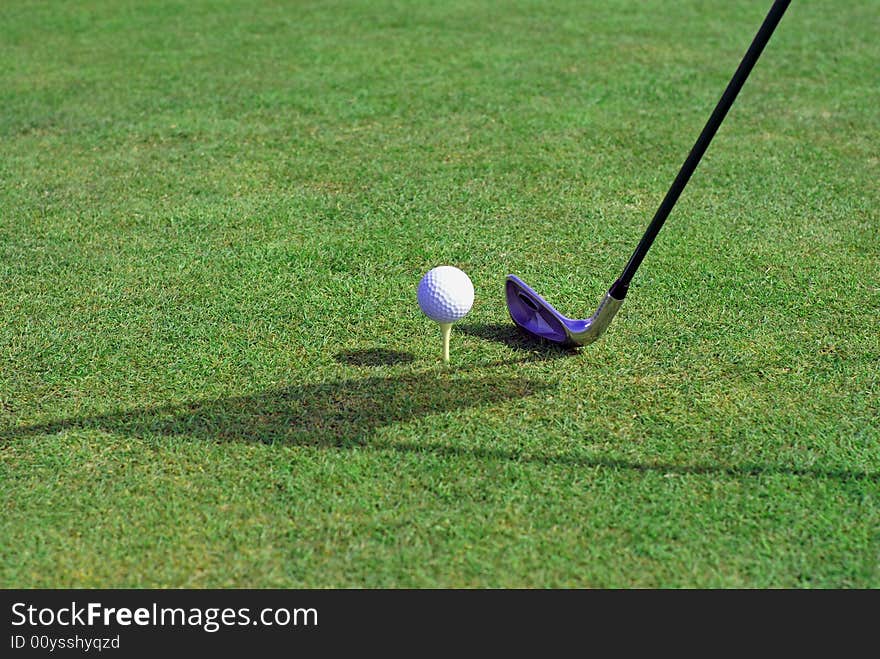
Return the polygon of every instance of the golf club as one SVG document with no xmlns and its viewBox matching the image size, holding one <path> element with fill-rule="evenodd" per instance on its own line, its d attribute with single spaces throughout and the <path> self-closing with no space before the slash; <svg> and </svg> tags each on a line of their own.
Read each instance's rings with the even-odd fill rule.
<svg viewBox="0 0 880 659">
<path fill-rule="evenodd" d="M 587 319 L 572 319 L 562 315 L 540 295 L 514 274 L 508 275 L 506 281 L 506 294 L 508 310 L 514 323 L 527 332 L 539 338 L 562 344 L 578 346 L 592 343 L 604 333 L 622 304 L 634 275 L 693 173 L 789 4 L 791 0 L 776 0 L 769 12 L 691 151 L 622 273 L 607 292 L 593 315 Z"/>
</svg>

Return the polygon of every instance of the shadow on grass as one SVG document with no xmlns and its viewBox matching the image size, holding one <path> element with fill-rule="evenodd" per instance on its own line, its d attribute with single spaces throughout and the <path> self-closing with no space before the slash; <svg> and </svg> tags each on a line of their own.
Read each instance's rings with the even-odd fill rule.
<svg viewBox="0 0 880 659">
<path fill-rule="evenodd" d="M 383 441 L 371 443 L 371 447 L 377 450 L 391 450 L 403 453 L 430 453 L 443 456 L 542 464 L 568 466 L 586 469 L 602 469 L 643 473 L 659 473 L 665 476 L 700 476 L 707 475 L 737 478 L 758 477 L 771 475 L 832 479 L 842 481 L 866 481 L 880 484 L 880 473 L 818 467 L 800 468 L 783 465 L 745 464 L 740 465 L 708 464 L 687 464 L 653 463 L 597 456 L 588 457 L 570 454 L 524 454 L 514 451 L 432 444 L 426 445 L 402 442 Z"/>
<path fill-rule="evenodd" d="M 365 444 L 369 435 L 378 428 L 420 417 L 472 407 L 486 406 L 524 397 L 548 389 L 548 384 L 520 377 L 488 377 L 464 378 L 428 373 L 389 378 L 375 377 L 282 388 L 252 395 L 145 408 L 89 417 L 77 418 L 20 428 L 0 430 L 0 437 L 11 438 L 42 434 L 51 434 L 70 429 L 91 429 L 136 436 L 183 436 L 199 440 L 277 443 L 306 446 L 347 447 Z"/>
<path fill-rule="evenodd" d="M 374 377 L 319 384 L 286 387 L 252 395 L 145 408 L 0 430 L 0 445 L 17 438 L 56 433 L 72 429 L 91 429 L 137 437 L 176 436 L 203 441 L 259 443 L 335 448 L 368 447 L 381 452 L 426 453 L 446 457 L 517 462 L 674 475 L 718 475 L 739 478 L 778 475 L 880 483 L 879 473 L 818 467 L 798 468 L 780 464 L 679 464 L 640 462 L 609 457 L 569 454 L 549 454 L 448 444 L 391 441 L 371 435 L 378 429 L 391 424 L 467 408 L 499 404 L 552 389 L 550 385 L 518 376 L 464 378 L 429 372 L 392 378 Z"/>
<path fill-rule="evenodd" d="M 526 333 L 511 323 L 503 324 L 465 324 L 456 324 L 456 329 L 466 334 L 490 341 L 502 343 L 514 350 L 528 352 L 536 359 L 548 360 L 573 356 L 578 354 L 577 348 L 566 347 L 549 341 L 538 339 Z"/>
</svg>

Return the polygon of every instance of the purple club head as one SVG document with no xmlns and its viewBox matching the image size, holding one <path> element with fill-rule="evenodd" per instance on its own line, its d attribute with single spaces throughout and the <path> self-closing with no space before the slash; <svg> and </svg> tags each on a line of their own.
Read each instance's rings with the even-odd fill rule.
<svg viewBox="0 0 880 659">
<path fill-rule="evenodd" d="M 618 299 L 607 293 L 594 314 L 588 319 L 571 319 L 561 314 L 541 296 L 518 277 L 511 274 L 506 278 L 506 294 L 508 310 L 514 323 L 533 336 L 564 345 L 585 345 L 593 342 L 603 333 L 621 305 L 623 299 Z"/>
</svg>

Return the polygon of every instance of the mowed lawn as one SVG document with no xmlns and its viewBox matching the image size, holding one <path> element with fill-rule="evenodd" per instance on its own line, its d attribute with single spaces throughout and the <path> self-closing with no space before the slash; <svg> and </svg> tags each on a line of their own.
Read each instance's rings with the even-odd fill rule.
<svg viewBox="0 0 880 659">
<path fill-rule="evenodd" d="M 630 0 L 244 2 L 231 0 L 30 2 L 5 0 L 0 12 L 0 587 L 339 587 L 880 588 L 880 131 L 876 2 L 794 1 L 637 276 L 621 311 L 601 341 L 573 352 L 531 342 L 510 323 L 503 296 L 504 275 L 518 273 L 568 316 L 588 316 L 624 265 L 772 3 L 768 0 L 649 2 Z M 453 331 L 451 364 L 440 362 L 440 329 L 420 313 L 414 294 L 422 273 L 444 263 L 467 271 L 477 291 L 473 310 Z"/>
</svg>

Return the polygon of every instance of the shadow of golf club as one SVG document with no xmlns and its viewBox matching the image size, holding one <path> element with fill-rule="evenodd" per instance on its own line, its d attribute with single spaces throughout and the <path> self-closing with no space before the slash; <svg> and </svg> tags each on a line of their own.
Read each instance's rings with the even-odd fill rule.
<svg viewBox="0 0 880 659">
<path fill-rule="evenodd" d="M 566 347 L 555 343 L 538 339 L 524 332 L 514 325 L 510 324 L 456 324 L 456 329 L 468 335 L 490 341 L 502 343 L 515 350 L 523 352 L 528 352 L 533 360 L 549 360 L 573 356 L 578 354 L 578 349 Z"/>
<path fill-rule="evenodd" d="M 547 384 L 519 377 L 492 377 L 464 378 L 425 373 L 392 378 L 375 377 L 280 388 L 257 394 L 130 410 L 121 412 L 66 420 L 0 431 L 0 435 L 8 440 L 28 435 L 51 434 L 70 429 L 93 429 L 135 436 L 181 436 L 211 442 L 237 441 L 241 442 L 284 443 L 292 445 L 338 447 L 362 445 L 377 428 L 415 418 L 466 408 L 490 405 L 531 395 L 549 388 Z"/>
<path fill-rule="evenodd" d="M 370 448 L 405 453 L 427 453 L 447 457 L 466 457 L 472 459 L 494 460 L 547 465 L 571 466 L 580 469 L 603 469 L 644 473 L 659 473 L 665 476 L 707 475 L 743 478 L 776 475 L 803 477 L 814 477 L 844 481 L 859 481 L 864 480 L 874 483 L 880 483 L 880 473 L 835 469 L 824 469 L 820 467 L 798 468 L 781 465 L 746 464 L 740 465 L 651 463 L 597 456 L 589 457 L 570 454 L 557 454 L 525 453 L 509 450 L 480 448 L 435 444 L 421 444 L 381 440 L 370 443 Z"/>
</svg>

